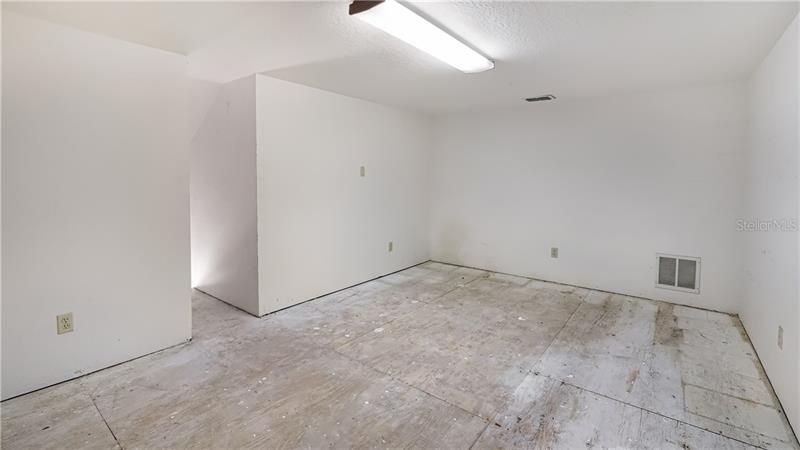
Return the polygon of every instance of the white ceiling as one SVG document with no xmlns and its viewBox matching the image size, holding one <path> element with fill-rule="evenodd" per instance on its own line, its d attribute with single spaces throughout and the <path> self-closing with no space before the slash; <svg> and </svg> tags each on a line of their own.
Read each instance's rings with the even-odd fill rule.
<svg viewBox="0 0 800 450">
<path fill-rule="evenodd" d="M 411 7 L 496 61 L 496 70 L 477 74 L 464 74 L 347 15 L 348 2 L 178 3 L 13 3 L 3 2 L 3 8 L 70 26 L 188 55 L 190 76 L 224 83 L 257 72 L 391 105 L 427 111 L 450 111 L 520 104 L 522 97 L 553 93 L 559 97 L 595 96 L 745 78 L 752 72 L 797 13 L 799 3 L 640 2 L 636 3 L 494 2 L 415 2 Z"/>
</svg>

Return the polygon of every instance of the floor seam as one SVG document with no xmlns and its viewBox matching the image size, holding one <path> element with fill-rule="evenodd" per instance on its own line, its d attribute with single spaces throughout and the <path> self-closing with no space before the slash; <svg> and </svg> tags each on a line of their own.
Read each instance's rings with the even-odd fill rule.
<svg viewBox="0 0 800 450">
<path fill-rule="evenodd" d="M 409 388 L 422 393 L 447 405 L 485 422 L 484 426 L 481 429 L 467 449 L 472 450 L 493 421 L 495 417 L 487 418 L 466 409 L 419 387 L 413 385 L 391 374 L 367 364 L 339 351 L 339 349 L 369 334 L 369 331 L 338 347 L 331 346 L 330 348 L 339 355 L 353 362 L 391 379 L 408 387 Z M 460 284 L 445 292 L 427 301 L 417 300 L 423 307 L 436 305 L 436 301 L 456 291 L 481 278 L 481 276 L 477 276 L 464 283 Z M 382 327 L 391 323 L 411 313 L 409 312 L 387 322 L 380 327 Z M 520 383 L 524 382 L 524 376 Z"/>
<path fill-rule="evenodd" d="M 678 423 L 708 432 L 712 433 L 727 439 L 758 448 L 765 448 L 758 445 L 725 435 L 721 433 L 689 423 L 683 420 L 654 411 L 648 409 L 595 391 L 578 386 L 569 382 L 565 381 L 543 374 L 539 374 L 539 375 L 553 380 L 582 391 L 590 393 L 624 405 L 628 406 L 668 419 L 676 421 Z M 739 428 L 729 424 L 724 424 L 734 428 L 741 429 Z M 781 440 L 770 437 L 772 439 L 779 441 Z M 723 424 L 725 423 L 714 420 L 717 422 Z M 761 433 L 753 432 L 754 433 L 761 435 Z M 744 431 L 750 431 L 746 430 L 742 429 Z"/>
<path fill-rule="evenodd" d="M 371 333 L 368 331 L 348 342 L 339 346 L 330 346 L 329 348 L 339 355 L 364 367 L 374 371 L 417 391 L 477 418 L 487 423 L 484 426 L 470 445 L 467 450 L 472 449 L 494 420 L 494 417 L 487 418 L 472 412 L 447 400 L 429 392 L 421 388 L 408 383 L 401 379 L 391 374 L 367 364 L 339 351 L 339 349 Z M 434 306 L 436 301 L 474 282 L 483 277 L 479 275 L 427 301 L 417 300 L 425 306 Z M 575 308 L 537 360 L 531 366 L 535 366 L 541 359 L 576 313 L 583 303 L 582 298 L 580 304 Z M 391 323 L 408 314 L 404 314 L 381 325 L 382 327 Z M 514 390 L 515 391 L 524 382 L 525 376 Z M 530 372 L 531 368 L 525 370 L 526 377 Z M 495 412 L 494 416 L 498 414 Z"/>
<path fill-rule="evenodd" d="M 333 337 L 333 339 L 326 338 L 324 331 L 317 337 L 309 337 L 307 331 L 299 330 L 307 335 L 300 338 L 307 342 L 302 345 L 307 345 L 307 352 L 316 352 L 321 350 L 326 351 L 331 351 L 345 360 L 340 360 L 340 363 L 346 366 L 351 366 L 357 371 L 362 373 L 370 383 L 392 383 L 399 392 L 403 392 L 408 398 L 413 398 L 417 401 L 424 400 L 421 404 L 433 407 L 435 411 L 441 408 L 442 413 L 436 422 L 437 427 L 441 426 L 445 427 L 438 436 L 439 440 L 445 437 L 445 433 L 449 430 L 455 431 L 460 429 L 464 430 L 464 433 L 462 445 L 469 449 L 480 446 L 486 442 L 481 439 L 484 434 L 489 438 L 493 438 L 495 429 L 492 425 L 501 426 L 496 421 L 503 422 L 501 419 L 506 412 L 506 410 L 513 402 L 515 395 L 508 396 L 504 390 L 498 395 L 493 392 L 485 392 L 481 395 L 469 395 L 473 398 L 465 398 L 452 394 L 463 393 L 471 393 L 468 384 L 459 388 L 459 385 L 455 383 L 441 383 L 431 377 L 423 378 L 407 377 L 408 372 L 402 368 L 395 371 L 395 375 L 372 366 L 372 364 L 393 369 L 392 362 L 388 365 L 384 364 L 376 364 L 376 360 L 370 358 L 366 358 L 365 355 L 370 353 L 367 351 L 352 351 L 359 350 L 360 344 L 371 341 L 375 337 L 380 338 L 381 334 L 374 331 L 379 327 L 389 327 L 400 318 L 405 319 L 397 326 L 401 326 L 408 321 L 418 321 L 418 315 L 425 315 L 426 312 L 434 312 L 444 307 L 445 311 L 449 311 L 452 306 L 461 302 L 462 298 L 472 294 L 483 294 L 489 283 L 483 283 L 487 279 L 487 275 L 478 275 L 470 279 L 458 280 L 462 275 L 458 274 L 455 278 L 450 278 L 436 283 L 445 283 L 445 286 L 435 286 L 436 289 L 425 291 L 426 285 L 418 282 L 410 284 L 406 286 L 401 285 L 397 286 L 383 282 L 381 277 L 372 281 L 380 282 L 387 285 L 387 287 L 374 292 L 370 291 L 356 294 L 352 294 L 338 300 L 333 306 L 338 307 L 338 302 L 351 302 L 351 299 L 361 296 L 372 297 L 385 289 L 393 290 L 406 288 L 406 291 L 416 296 L 433 294 L 433 297 L 425 301 L 420 300 L 413 296 L 409 297 L 405 297 L 401 295 L 397 297 L 393 295 L 391 299 L 391 304 L 398 312 L 395 317 L 385 317 L 387 320 L 384 322 L 380 322 L 384 317 L 376 317 L 376 321 L 368 320 L 370 318 L 356 314 L 354 319 L 348 319 L 348 321 L 352 320 L 354 324 L 369 325 L 373 325 L 369 330 L 362 333 L 352 333 L 355 337 L 346 341 L 342 344 L 337 345 L 336 339 L 344 336 L 337 331 L 328 335 Z M 586 331 L 583 327 L 585 319 L 590 318 L 592 315 L 586 315 L 587 308 L 592 312 L 595 305 L 586 301 L 590 292 L 597 290 L 587 289 L 587 293 L 582 296 L 576 296 L 571 299 L 563 299 L 559 302 L 565 308 L 557 315 L 562 318 L 566 316 L 566 319 L 553 335 L 552 339 L 544 349 L 538 356 L 528 353 L 534 361 L 527 364 L 514 364 L 514 368 L 520 371 L 522 375 L 522 380 L 512 392 L 516 394 L 522 384 L 524 384 L 526 379 L 532 375 L 537 376 L 542 376 L 554 382 L 561 383 L 564 387 L 575 388 L 579 395 L 575 397 L 584 399 L 581 401 L 590 400 L 579 394 L 582 392 L 609 400 L 613 403 L 614 409 L 624 409 L 621 405 L 633 407 L 635 410 L 630 412 L 634 414 L 639 410 L 639 442 L 643 440 L 642 436 L 646 436 L 646 433 L 650 430 L 642 430 L 642 426 L 651 421 L 655 424 L 659 424 L 659 429 L 664 423 L 663 419 L 668 419 L 670 428 L 675 428 L 671 421 L 675 421 L 676 424 L 683 424 L 688 427 L 683 429 L 678 425 L 678 433 L 674 436 L 680 436 L 690 441 L 698 434 L 697 429 L 705 433 L 710 433 L 709 440 L 716 439 L 713 435 L 724 438 L 725 441 L 736 442 L 749 446 L 761 448 L 758 444 L 753 444 L 737 438 L 728 436 L 724 433 L 732 433 L 741 437 L 743 435 L 739 433 L 746 433 L 744 439 L 749 439 L 751 436 L 756 441 L 767 447 L 773 442 L 777 443 L 786 442 L 779 438 L 778 439 L 758 431 L 747 430 L 738 426 L 731 425 L 722 421 L 691 412 L 684 407 L 677 416 L 683 417 L 687 420 L 692 420 L 693 417 L 699 419 L 694 421 L 706 425 L 695 425 L 679 419 L 641 407 L 613 397 L 609 395 L 602 394 L 576 385 L 564 380 L 568 380 L 571 376 L 567 378 L 559 378 L 550 375 L 539 373 L 544 371 L 549 372 L 551 371 L 545 368 L 548 367 L 551 359 L 561 353 L 563 349 L 562 346 L 571 350 L 578 347 L 577 341 L 572 341 L 571 334 L 580 334 Z M 95 383 L 94 382 L 88 383 L 86 378 L 78 378 L 71 381 L 78 381 L 80 387 L 82 387 L 85 395 L 89 397 L 98 414 L 120 449 L 124 448 L 112 429 L 109 423 L 104 416 L 99 407 L 98 402 L 103 403 L 108 410 L 112 418 L 120 415 L 114 413 L 118 412 L 117 403 L 117 396 L 120 392 L 115 390 L 104 394 L 99 391 L 105 390 L 98 388 L 99 385 L 92 387 Z M 264 323 L 256 324 L 257 328 L 243 328 L 245 337 L 252 336 L 259 336 L 260 332 L 254 331 L 264 327 L 270 327 L 275 326 L 292 330 L 295 326 L 290 326 L 282 325 L 278 315 L 269 314 L 271 315 L 261 317 L 259 320 L 264 319 Z M 236 334 L 237 338 L 230 342 L 224 342 L 224 347 L 227 351 L 229 345 L 233 345 L 236 348 L 246 348 L 239 343 L 244 341 L 240 334 Z M 450 415 L 459 414 L 458 411 L 466 413 L 465 418 L 466 424 L 460 424 L 456 425 L 451 419 Z M 268 367 L 277 366 L 283 366 L 283 362 L 293 356 L 289 355 L 287 356 L 279 357 L 273 364 L 272 357 L 269 357 Z M 291 362 L 292 365 L 303 365 L 313 368 L 313 361 L 309 360 L 304 356 L 295 362 Z M 592 328 L 598 327 L 602 327 L 605 323 L 598 324 L 608 311 L 603 311 L 602 315 L 592 323 Z M 205 345 L 202 340 L 204 335 L 195 335 L 201 337 L 201 341 L 193 340 L 177 345 L 188 345 L 193 343 L 199 345 Z M 472 399 L 480 401 L 479 405 L 497 407 L 495 408 L 475 408 L 470 400 Z M 311 304 L 313 310 L 323 315 L 327 315 L 324 309 L 320 309 L 315 304 Z M 735 398 L 740 398 L 735 396 L 731 396 L 722 392 L 714 391 L 701 386 L 697 386 L 698 388 Z M 566 307 L 572 306 L 573 300 L 578 300 L 577 305 L 572 312 L 568 313 Z M 646 403 L 656 408 L 660 408 L 663 402 L 648 402 L 642 402 Z M 645 412 L 652 414 L 657 417 L 663 418 L 659 419 L 652 418 L 645 421 Z M 424 387 L 418 387 L 405 381 L 399 377 L 404 377 Z M 405 344 L 396 342 L 389 342 L 392 347 L 398 347 L 402 348 Z M 630 401 L 638 401 L 642 400 L 631 396 L 620 395 Z M 473 424 L 471 419 L 474 417 L 485 422 L 484 426 L 480 426 L 479 421 Z M 124 395 L 120 395 L 120 405 L 124 408 L 126 399 Z M 415 301 L 421 304 L 409 308 L 410 305 L 404 304 L 410 301 Z M 464 407 L 459 406 L 451 401 L 466 405 L 466 407 L 480 412 L 474 413 Z M 423 317 L 422 323 L 428 323 L 435 324 L 437 320 L 429 320 Z M 787 437 L 790 445 L 794 446 L 798 441 L 792 442 L 791 432 Z M 435 392 L 444 397 L 449 397 L 450 401 L 425 390 L 430 389 Z M 469 433 L 477 432 L 477 436 L 470 442 Z M 451 285 L 447 285 L 454 281 L 463 281 L 450 289 Z M 475 384 L 486 388 L 487 384 L 484 379 L 484 381 Z M 649 363 L 650 365 L 654 352 L 648 352 Z M 775 396 L 771 384 L 767 381 L 769 389 L 772 395 Z M 451 422 L 449 423 L 438 423 L 441 419 L 441 415 L 445 415 L 443 422 Z M 528 285 L 536 280 L 530 278 L 525 285 Z M 215 298 L 199 291 L 198 293 L 213 299 Z M 551 331 L 544 335 L 542 340 L 546 340 L 547 336 L 553 332 Z M 440 287 L 445 288 L 444 292 L 440 294 L 438 292 Z M 219 330 L 214 330 L 214 336 L 220 335 Z M 439 305 L 432 310 L 424 308 L 435 306 L 433 305 Z M 96 418 L 93 418 L 94 426 L 100 426 L 96 422 Z M 745 335 L 745 339 L 752 345 L 752 342 Z M 375 312 L 384 312 L 388 310 L 384 307 L 383 311 L 377 310 Z M 786 420 L 785 413 L 781 413 L 785 422 Z M 152 353 L 154 354 L 166 351 L 167 349 Z M 98 437 L 102 436 L 102 432 L 96 433 Z M 130 437 L 128 437 L 130 443 L 135 446 Z M 569 293 L 559 293 L 562 297 Z M 609 320 L 611 319 L 613 314 L 609 312 Z M 763 367 L 759 364 L 759 370 L 763 371 Z M 491 293 L 497 292 L 500 297 L 499 291 L 492 290 Z M 648 300 L 630 297 L 635 300 Z M 584 308 L 580 315 L 578 313 L 581 308 Z M 402 386 L 406 386 L 407 390 L 403 391 Z M 712 429 L 723 430 L 727 431 L 712 431 Z M 349 355 L 339 350 L 341 349 L 349 353 Z M 682 385 L 683 394 L 685 397 L 685 390 Z M 511 360 L 517 359 L 512 354 Z M 526 370 L 525 365 L 532 366 Z M 573 324 L 572 328 L 568 327 L 571 322 Z M 484 418 L 481 412 L 487 413 Z M 554 349 L 553 354 L 547 354 Z M 494 432 L 488 432 L 488 429 L 492 429 Z M 364 360 L 357 360 L 360 356 Z M 527 354 L 528 349 L 522 352 Z M 683 401 L 685 406 L 686 401 L 684 397 Z M 669 414 L 669 408 L 662 408 L 667 410 Z M 317 300 L 325 297 L 319 298 L 310 300 Z M 769 406 L 775 410 L 775 406 Z M 619 429 L 618 433 L 624 432 Z M 544 299 L 550 297 L 539 297 Z M 441 403 L 434 401 L 438 399 Z M 423 291 L 416 291 L 423 288 Z M 306 317 L 303 321 L 309 320 Z M 558 327 L 557 323 L 552 324 Z M 609 391 L 608 389 L 600 389 L 602 390 Z M 576 319 L 576 323 L 571 321 Z M 269 336 L 269 334 L 264 334 L 264 336 Z M 223 363 L 227 368 L 227 363 Z M 783 412 L 779 408 L 778 412 Z M 573 318 L 577 315 L 578 319 Z M 525 362 L 529 361 L 526 357 Z M 664 443 L 668 442 L 661 439 Z M 194 307 L 194 298 L 192 301 Z M 231 307 L 228 303 L 225 305 Z M 612 392 L 611 395 L 617 395 Z M 448 406 L 454 408 L 451 410 Z M 373 337 L 371 333 L 375 333 Z M 574 391 L 572 395 L 576 395 Z M 632 426 L 636 426 L 634 422 Z M 306 432 L 304 430 L 301 435 Z M 397 330 L 397 327 L 392 328 Z M 183 352 L 183 349 L 178 350 Z M 99 399 L 96 402 L 95 398 Z M 498 404 L 495 405 L 495 400 Z M 268 409 L 275 407 L 271 406 Z M 464 420 L 459 418 L 459 421 Z M 747 423 L 748 427 L 751 424 Z M 493 272 L 486 272 L 490 274 Z M 242 326 L 237 325 L 232 322 L 236 326 Z M 432 422 L 430 419 L 428 423 Z M 125 433 L 123 428 L 123 435 Z M 416 395 L 413 393 L 419 393 Z M 502 429 L 498 428 L 498 431 Z M 441 389 L 443 387 L 446 389 Z M 753 402 L 759 404 L 758 402 Z M 757 361 L 757 353 L 756 358 Z"/>
<path fill-rule="evenodd" d="M 481 420 L 486 421 L 488 424 L 492 420 L 483 417 L 448 401 L 418 387 L 410 384 L 403 380 L 391 374 L 371 366 L 350 356 L 333 349 L 334 352 L 343 357 L 362 366 L 400 383 L 410 388 L 425 394 L 446 404 L 453 407 Z"/>
<path fill-rule="evenodd" d="M 696 306 L 671 302 L 644 297 L 632 294 L 628 294 L 597 288 L 563 282 L 549 280 L 522 275 L 485 269 L 477 267 L 447 262 L 431 259 L 429 262 L 476 270 L 528 279 L 545 283 L 554 284 L 591 291 L 601 292 L 606 294 L 619 295 L 639 300 L 643 300 L 653 302 L 663 302 L 678 306 L 716 313 L 731 317 L 738 317 L 738 315 L 717 310 Z"/>
<path fill-rule="evenodd" d="M 468 448 L 468 450 L 472 450 L 486 431 L 491 423 L 491 421 L 488 421 L 478 434 L 475 439 Z"/>
<path fill-rule="evenodd" d="M 337 350 L 349 344 L 344 344 L 338 347 L 311 342 L 310 343 L 315 347 L 322 350 L 329 350 L 344 358 L 361 366 L 398 382 L 414 390 L 422 393 L 430 397 L 440 401 L 465 413 L 486 422 L 487 426 L 494 419 L 488 419 L 463 408 L 420 388 L 410 384 L 399 378 L 391 374 L 378 369 Z M 400 316 L 386 323 L 390 323 L 400 318 Z M 369 331 L 363 335 L 369 334 Z"/>
<path fill-rule="evenodd" d="M 771 380 L 764 367 L 761 359 L 740 317 L 736 314 L 736 320 L 738 325 L 742 330 L 750 348 L 753 352 L 759 373 L 763 375 L 767 382 L 770 394 L 780 409 L 783 421 L 788 427 L 797 444 L 797 448 L 800 448 L 800 429 L 796 431 L 789 420 L 782 403 L 775 390 Z"/>
<path fill-rule="evenodd" d="M 92 402 L 93 405 L 97 411 L 106 427 L 114 439 L 120 449 L 123 450 L 125 449 L 110 426 L 108 422 L 102 413 L 96 402 L 94 398 L 91 394 L 87 394 Z"/>
<path fill-rule="evenodd" d="M 434 302 L 448 295 L 453 292 L 457 291 L 457 290 L 465 287 L 469 284 L 477 280 L 482 277 L 482 275 L 478 275 L 468 281 L 457 285 L 451 289 L 427 301 L 417 300 L 426 305 L 431 305 L 438 304 Z"/>
<path fill-rule="evenodd" d="M 531 373 L 531 370 L 541 363 L 541 362 L 547 353 L 556 341 L 567 325 L 572 319 L 577 312 L 584 303 L 582 299 L 581 301 L 575 309 L 566 320 L 555 334 L 553 338 L 541 354 L 537 359 L 527 371 L 527 373 Z"/>
<path fill-rule="evenodd" d="M 582 391 L 605 398 L 611 401 L 662 417 L 690 427 L 717 435 L 725 439 L 758 448 L 765 448 L 760 446 L 699 426 L 605 395 L 538 372 L 532 371 L 544 358 L 547 353 L 563 332 L 582 306 L 588 304 L 585 300 L 587 293 L 555 334 L 551 341 L 530 369 L 528 369 L 527 374 L 540 375 Z M 485 418 L 421 388 L 408 383 L 394 375 L 383 371 L 339 351 L 342 348 L 375 331 L 370 330 L 339 346 L 328 344 L 315 343 L 315 347 L 322 349 L 329 349 L 341 356 L 365 368 L 387 377 L 395 381 L 429 397 L 440 401 L 486 423 L 468 449 L 472 449 L 493 422 L 494 418 Z M 458 285 L 427 301 L 411 298 L 410 300 L 417 300 L 423 308 L 436 305 L 438 300 L 482 278 L 483 276 L 479 275 Z M 383 327 L 414 313 L 414 311 L 409 311 L 376 326 Z M 744 431 L 750 431 L 709 418 L 709 420 Z M 593 327 L 604 316 L 600 316 L 593 324 Z M 389 284 L 390 288 L 398 288 L 399 286 Z M 780 442 L 780 439 L 762 435 Z M 595 289 L 583 288 L 590 291 Z M 763 433 L 752 432 L 759 435 Z M 530 279 L 529 283 L 536 279 Z"/>
<path fill-rule="evenodd" d="M 750 399 L 745 398 L 719 391 L 714 390 L 706 387 L 691 383 L 684 382 L 684 386 L 689 386 L 709 392 L 721 395 L 742 401 L 751 403 L 768 408 L 772 409 L 780 413 L 781 411 L 776 408 L 775 409 L 775 405 L 766 404 L 761 402 Z"/>
<path fill-rule="evenodd" d="M 405 316 L 412 313 L 412 311 L 407 312 L 409 313 L 402 314 L 386 322 L 380 323 L 377 327 L 372 330 L 367 331 L 351 339 L 340 345 L 325 345 L 323 344 L 317 345 L 321 348 L 328 348 L 333 350 L 339 353 L 338 349 L 342 348 L 351 344 L 357 341 L 363 337 L 375 332 L 379 329 L 381 329 L 388 325 Z"/>
<path fill-rule="evenodd" d="M 411 299 L 412 302 L 416 301 L 417 303 L 422 304 L 418 307 L 422 308 L 433 305 L 433 301 L 437 300 L 461 288 L 481 277 L 476 277 L 468 282 L 457 286 L 428 301 L 424 301 L 417 299 Z M 340 345 L 331 345 L 327 346 L 323 345 L 318 346 L 324 348 L 326 347 L 334 350 L 341 354 L 338 350 L 339 349 L 348 345 L 369 334 L 374 331 L 374 329 L 370 331 L 367 331 Z M 394 322 L 399 319 L 403 318 L 412 314 L 413 310 L 401 314 L 394 318 L 380 324 L 376 328 L 382 328 Z M 324 314 L 324 312 L 317 309 L 320 312 Z M 389 285 L 393 287 L 395 286 Z"/>
<path fill-rule="evenodd" d="M 332 343 L 326 344 L 315 342 L 311 340 L 310 344 L 319 349 L 326 350 L 330 350 L 339 355 L 368 369 L 387 377 L 423 394 L 440 401 L 465 413 L 488 423 L 479 434 L 475 442 L 476 442 L 493 418 L 485 418 L 450 402 L 420 388 L 410 384 L 399 378 L 369 365 L 350 356 L 338 350 L 375 331 L 374 330 L 366 332 L 339 346 L 333 345 Z M 477 276 L 472 279 L 453 288 L 430 300 L 431 302 L 439 299 L 455 291 L 482 277 Z M 401 318 L 411 314 L 414 311 L 410 311 L 381 324 L 378 329 L 388 325 Z M 434 304 L 417 300 L 423 308 Z"/>
<path fill-rule="evenodd" d="M 690 413 L 694 415 L 727 427 L 733 428 L 737 430 L 741 430 L 742 432 L 751 433 L 774 441 L 791 445 L 793 449 L 800 448 L 795 443 L 778 438 L 756 431 L 750 430 L 723 422 L 718 419 L 694 412 Z M 724 437 L 742 442 L 735 438 L 731 438 L 721 433 L 717 432 L 679 420 L 679 422 L 717 434 L 718 434 Z M 759 448 L 764 448 L 757 445 L 748 443 L 750 445 Z"/>
</svg>

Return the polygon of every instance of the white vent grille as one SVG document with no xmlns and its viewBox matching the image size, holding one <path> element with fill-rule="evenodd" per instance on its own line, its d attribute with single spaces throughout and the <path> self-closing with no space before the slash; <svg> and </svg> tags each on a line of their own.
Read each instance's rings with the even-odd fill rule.
<svg viewBox="0 0 800 450">
<path fill-rule="evenodd" d="M 700 258 L 665 254 L 657 254 L 656 287 L 676 290 L 694 293 L 699 293 L 700 267 Z"/>
</svg>

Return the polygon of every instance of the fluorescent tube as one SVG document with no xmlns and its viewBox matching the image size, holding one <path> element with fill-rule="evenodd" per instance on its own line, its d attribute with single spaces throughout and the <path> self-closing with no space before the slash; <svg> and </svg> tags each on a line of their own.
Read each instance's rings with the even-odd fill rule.
<svg viewBox="0 0 800 450">
<path fill-rule="evenodd" d="M 386 0 L 382 2 L 368 2 L 374 5 L 365 9 L 354 6 L 359 2 L 355 2 L 351 5 L 350 14 L 421 50 L 466 73 L 473 73 L 485 71 L 494 68 L 493 62 L 475 51 L 444 31 L 394 0 Z"/>
</svg>

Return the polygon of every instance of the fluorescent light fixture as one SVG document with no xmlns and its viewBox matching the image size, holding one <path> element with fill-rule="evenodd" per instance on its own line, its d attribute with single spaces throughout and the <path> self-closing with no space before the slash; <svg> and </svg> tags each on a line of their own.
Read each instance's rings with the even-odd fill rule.
<svg viewBox="0 0 800 450">
<path fill-rule="evenodd" d="M 419 49 L 466 73 L 473 73 L 485 71 L 494 68 L 494 63 L 444 31 L 394 0 L 376 1 L 360 1 L 356 0 L 350 6 L 350 14 Z"/>
<path fill-rule="evenodd" d="M 546 101 L 555 100 L 556 98 L 557 97 L 551 94 L 550 94 L 542 96 L 525 98 L 526 103 L 527 102 L 533 102 Z"/>
</svg>

